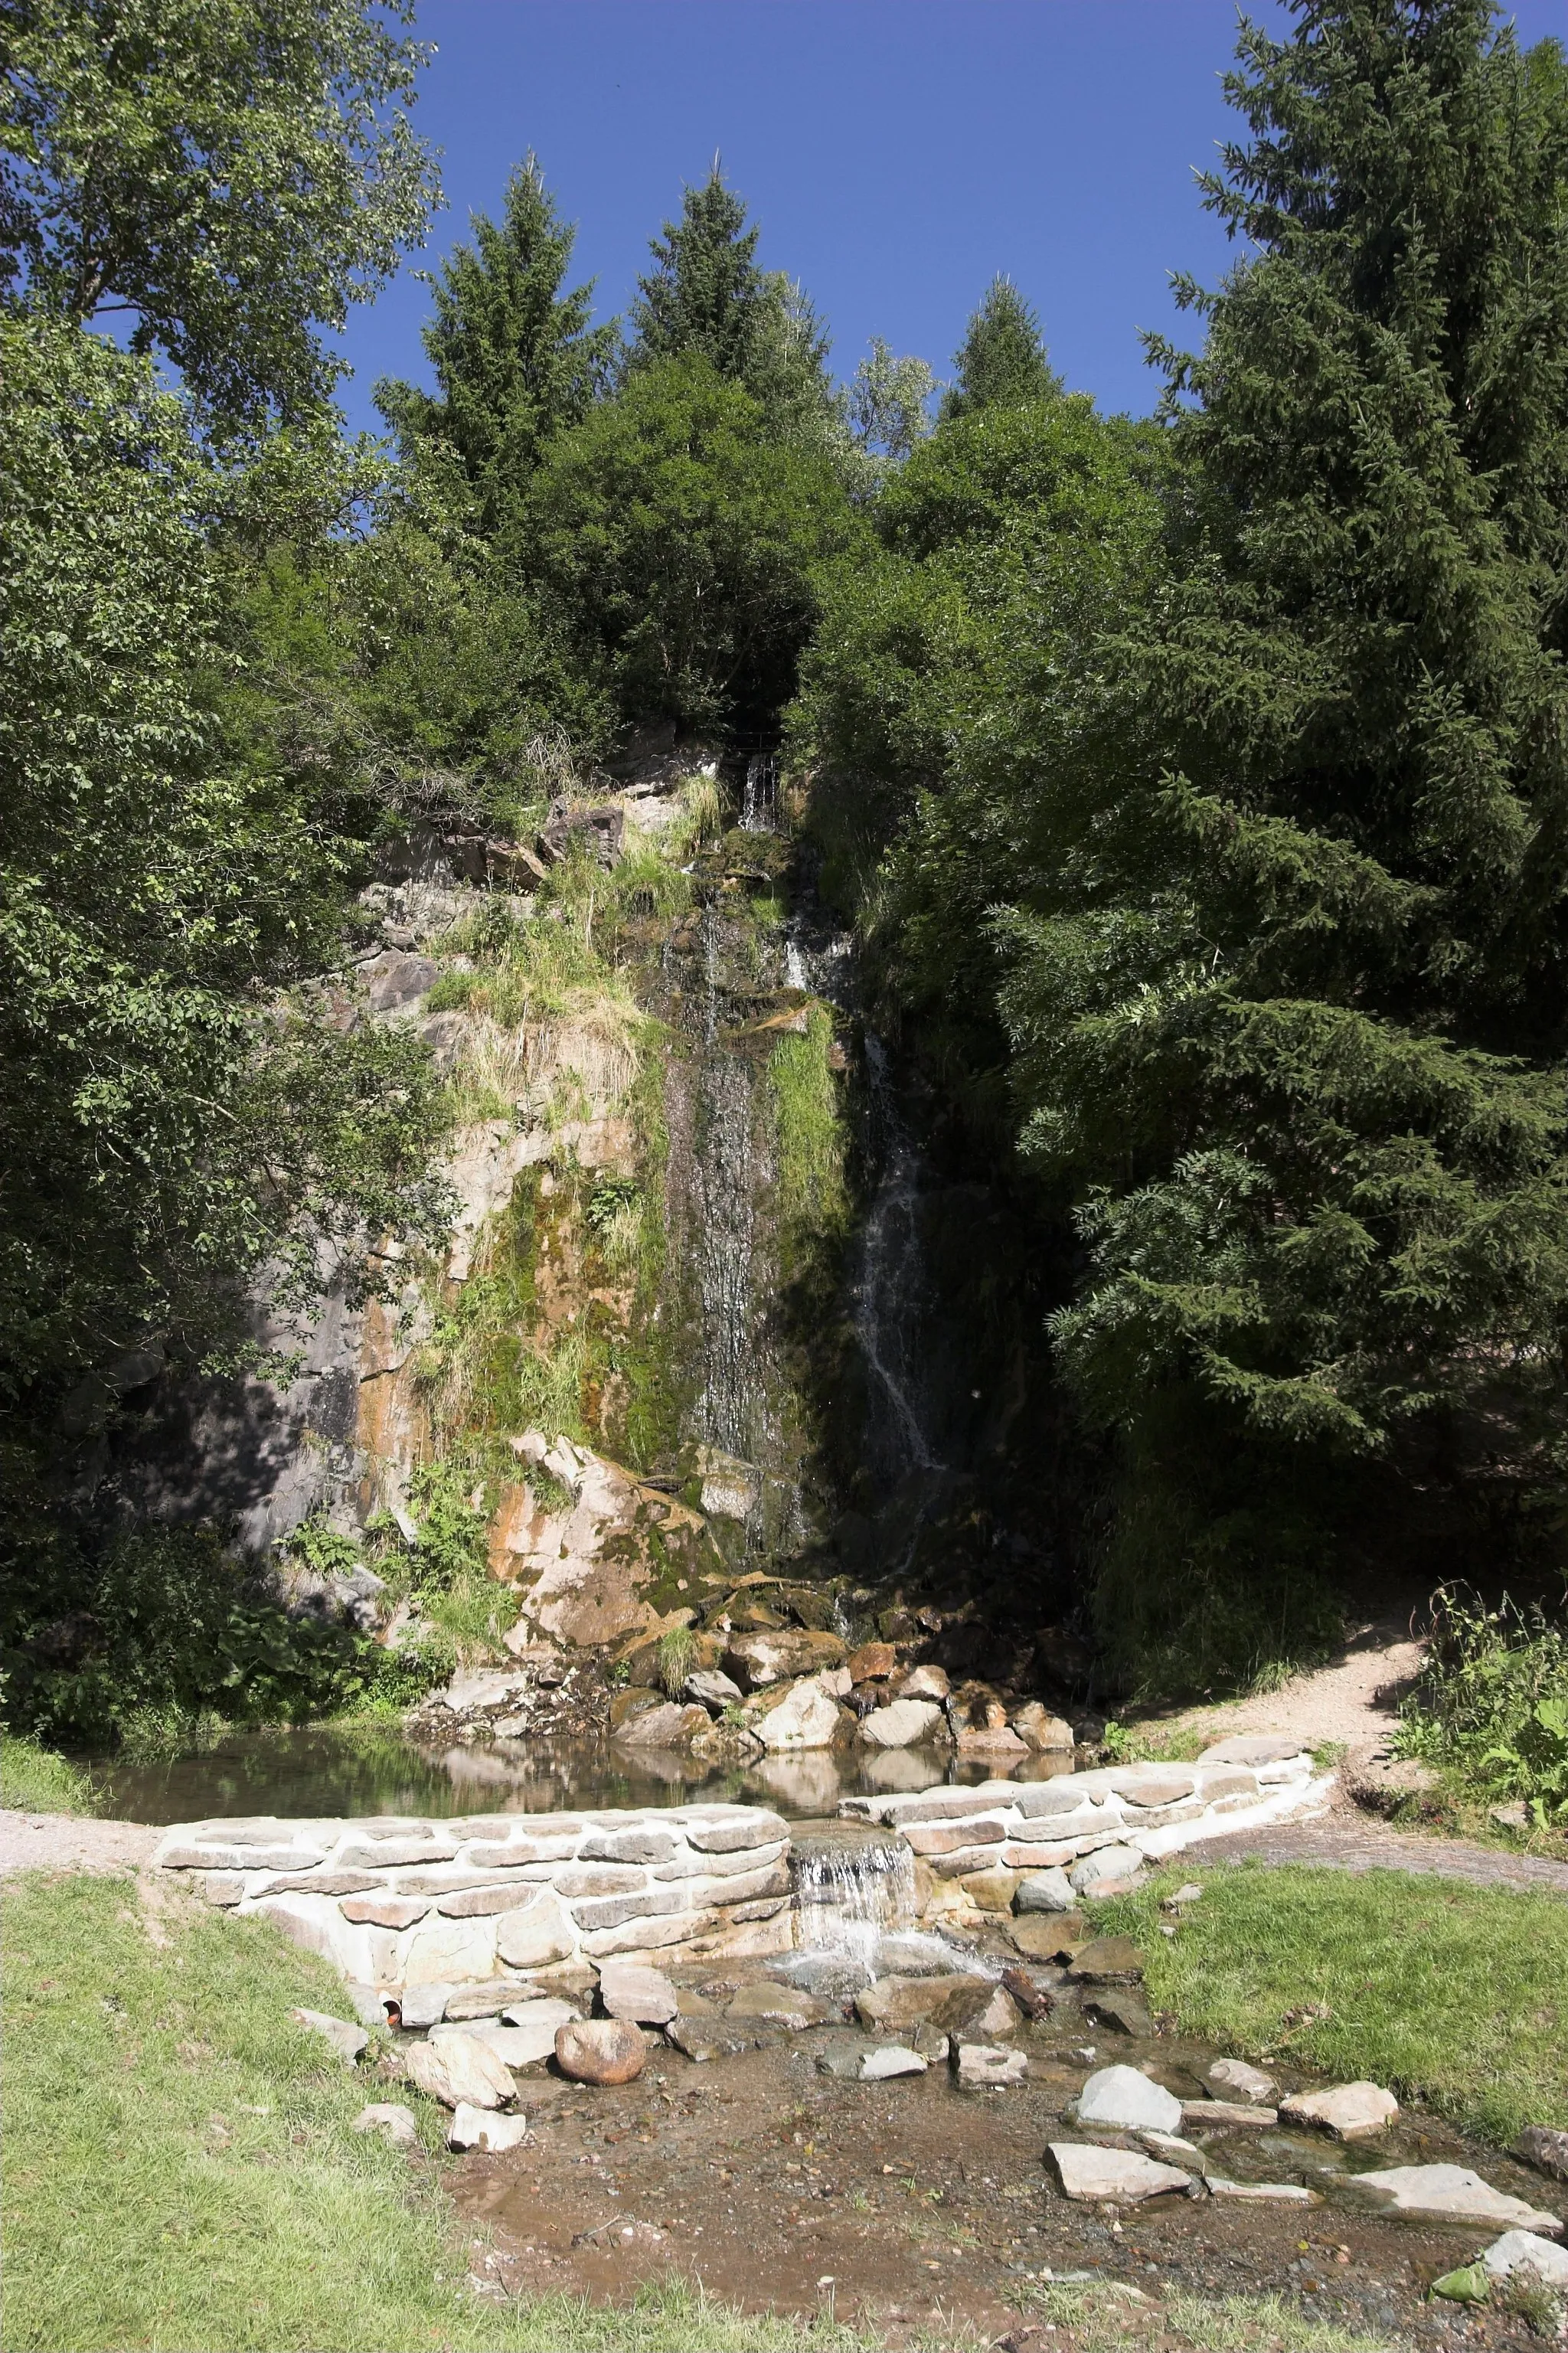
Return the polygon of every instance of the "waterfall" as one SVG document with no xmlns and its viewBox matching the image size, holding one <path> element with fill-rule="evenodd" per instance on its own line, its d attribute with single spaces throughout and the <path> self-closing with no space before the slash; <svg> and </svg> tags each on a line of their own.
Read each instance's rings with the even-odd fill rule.
<svg viewBox="0 0 1568 2353">
<path fill-rule="evenodd" d="M 894 1473 L 941 1469 L 925 1433 L 923 1388 L 915 1357 L 920 1314 L 927 1288 L 919 1222 L 921 1170 L 919 1154 L 894 1099 L 883 1042 L 868 1032 L 866 1047 L 873 1136 L 881 1171 L 865 1226 L 856 1310 L 857 1332 L 881 1409 L 873 1415 L 878 1449 Z"/>
<path fill-rule="evenodd" d="M 800 1841 L 792 1860 L 797 1913 L 797 1941 L 802 1947 L 839 1952 L 870 1965 L 879 1937 L 889 1931 L 910 1926 L 917 1918 L 913 1856 L 901 1838 L 881 1841 L 856 1841 L 853 1845 Z"/>
<path fill-rule="evenodd" d="M 754 754 L 748 760 L 744 783 L 741 823 L 742 830 L 758 833 L 776 832 L 777 808 L 777 761 L 770 755 Z"/>
</svg>

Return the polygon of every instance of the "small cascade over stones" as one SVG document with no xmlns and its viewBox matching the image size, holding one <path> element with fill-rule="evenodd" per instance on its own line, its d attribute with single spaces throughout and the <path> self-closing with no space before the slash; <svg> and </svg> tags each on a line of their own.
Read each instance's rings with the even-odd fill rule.
<svg viewBox="0 0 1568 2353">
<path fill-rule="evenodd" d="M 868 1834 L 860 1826 L 834 1820 L 794 1824 L 790 1861 L 799 1946 L 806 1949 L 840 1954 L 870 1966 L 879 1939 L 889 1932 L 912 1927 L 919 1916 L 912 1852 L 901 1837 Z"/>
</svg>

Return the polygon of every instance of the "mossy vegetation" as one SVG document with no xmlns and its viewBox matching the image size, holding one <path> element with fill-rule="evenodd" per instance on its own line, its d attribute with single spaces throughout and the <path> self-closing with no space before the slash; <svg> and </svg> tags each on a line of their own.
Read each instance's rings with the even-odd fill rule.
<svg viewBox="0 0 1568 2353">
<path fill-rule="evenodd" d="M 805 1034 L 783 1036 L 773 1050 L 767 1069 L 775 1124 L 777 1206 L 784 1273 L 787 1281 L 815 1254 L 834 1252 L 847 1230 L 850 1203 L 846 1176 L 846 1133 L 837 1084 L 831 1060 L 836 1029 L 830 1008 L 817 1000 L 807 1008 Z"/>
</svg>

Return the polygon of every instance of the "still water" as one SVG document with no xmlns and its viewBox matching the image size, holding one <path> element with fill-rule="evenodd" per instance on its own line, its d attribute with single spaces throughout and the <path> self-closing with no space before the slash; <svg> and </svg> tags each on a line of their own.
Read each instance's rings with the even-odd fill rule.
<svg viewBox="0 0 1568 2353">
<path fill-rule="evenodd" d="M 237 1731 L 204 1751 L 153 1762 L 99 1761 L 91 1767 L 102 1812 L 113 1818 L 157 1824 L 239 1815 L 345 1816 L 387 1814 L 431 1816 L 679 1805 L 700 1798 L 761 1802 L 791 1818 L 828 1816 L 845 1795 L 930 1788 L 946 1781 L 973 1782 L 995 1777 L 1000 1768 L 975 1759 L 959 1767 L 949 1751 L 913 1749 L 863 1755 L 815 1752 L 717 1768 L 680 1753 L 627 1749 L 607 1741 L 535 1741 L 446 1748 L 417 1746 L 395 1734 L 326 1726 Z M 1068 1757 L 1031 1757 L 1017 1778 L 1047 1778 L 1072 1767 Z"/>
</svg>

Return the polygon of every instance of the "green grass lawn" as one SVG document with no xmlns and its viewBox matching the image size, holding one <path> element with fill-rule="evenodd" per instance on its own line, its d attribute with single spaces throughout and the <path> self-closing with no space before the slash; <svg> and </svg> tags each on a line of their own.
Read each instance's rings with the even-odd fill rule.
<svg viewBox="0 0 1568 2353">
<path fill-rule="evenodd" d="M 1179 1860 L 1145 1892 L 1102 1908 L 1108 1926 L 1138 1936 L 1146 1955 L 1147 1985 L 1155 2008 L 1175 2012 L 1183 2027 L 1248 2056 L 1294 2055 L 1342 2079 L 1371 2078 L 1502 2144 L 1530 2122 L 1568 2127 L 1568 1902 L 1548 1892 L 1517 1894 L 1426 1875 L 1250 1865 L 1181 1869 Z M 1159 1896 L 1189 1878 L 1204 1885 L 1203 1899 L 1184 1910 L 1174 1939 L 1158 1934 Z"/>
<path fill-rule="evenodd" d="M 618 2313 L 561 2299 L 501 2306 L 479 2300 L 467 2287 L 466 2238 L 440 2190 L 439 2115 L 417 2096 L 345 2070 L 286 2014 L 295 2003 L 348 2014 L 336 1977 L 261 1923 L 231 1921 L 172 1894 L 159 1915 L 144 1912 L 131 1880 L 33 1876 L 7 1883 L 4 1905 L 5 2353 L 100 2353 L 150 2347 L 161 2353 L 413 2353 L 636 2348 L 636 2353 L 722 2353 L 722 2348 L 857 2348 L 865 2340 L 826 2323 L 737 2316 L 677 2287 Z M 426 2151 L 416 2159 L 351 2127 L 361 2105 L 374 2097 L 402 2097 L 422 2116 Z"/>
</svg>

